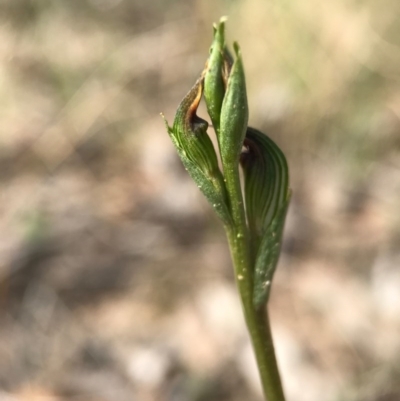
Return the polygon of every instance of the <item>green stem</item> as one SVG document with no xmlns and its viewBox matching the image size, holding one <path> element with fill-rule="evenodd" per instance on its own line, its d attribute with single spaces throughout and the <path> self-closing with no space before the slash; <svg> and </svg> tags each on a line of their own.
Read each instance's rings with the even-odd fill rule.
<svg viewBox="0 0 400 401">
<path fill-rule="evenodd" d="M 254 262 L 250 250 L 250 239 L 247 227 L 238 170 L 238 166 L 225 166 L 224 170 L 226 185 L 230 203 L 233 220 L 233 226 L 225 227 L 228 239 L 234 266 L 236 280 L 240 295 L 245 318 L 250 335 L 259 371 L 264 394 L 268 401 L 285 401 L 282 385 L 277 364 L 269 321 L 268 312 L 262 309 L 256 311 L 253 305 L 253 274 L 252 270 Z"/>
</svg>

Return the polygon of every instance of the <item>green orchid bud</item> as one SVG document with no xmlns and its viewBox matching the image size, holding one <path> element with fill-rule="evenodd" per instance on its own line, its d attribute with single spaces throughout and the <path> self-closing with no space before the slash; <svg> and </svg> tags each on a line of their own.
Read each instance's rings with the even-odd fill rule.
<svg viewBox="0 0 400 401">
<path fill-rule="evenodd" d="M 225 224 L 231 224 L 231 219 L 227 204 L 227 198 L 224 180 L 218 165 L 218 161 L 213 144 L 207 133 L 208 123 L 204 120 L 198 117 L 196 113 L 203 93 L 203 79 L 201 76 L 183 99 L 177 110 L 172 128 L 166 123 L 167 130 L 171 138 L 186 169 L 206 197 L 212 205 Z"/>
<path fill-rule="evenodd" d="M 279 148 L 270 138 L 254 128 L 248 127 L 244 144 L 247 151 L 242 153 L 240 161 L 244 171 L 246 209 L 250 231 L 260 236 L 270 224 L 280 205 L 284 202 L 287 197 L 289 177 L 288 176 L 288 168 L 285 156 Z"/>
<path fill-rule="evenodd" d="M 248 107 L 244 72 L 240 50 L 238 44 L 234 42 L 234 47 L 236 58 L 234 62 L 227 81 L 227 89 L 223 101 L 221 110 L 219 139 L 221 156 L 224 167 L 235 165 L 238 163 L 246 131 L 248 119 Z"/>
<path fill-rule="evenodd" d="M 208 123 L 197 116 L 196 112 L 202 96 L 203 88 L 203 79 L 199 78 L 195 84 L 182 101 L 177 110 L 172 129 L 181 148 L 185 151 L 187 158 L 197 165 L 201 170 L 207 174 L 212 174 L 216 171 L 219 171 L 217 157 L 212 143 L 207 133 Z"/>
<path fill-rule="evenodd" d="M 288 167 L 286 159 L 283 153 L 273 141 L 261 132 L 249 127 L 246 134 L 245 145 L 247 151 L 241 154 L 241 161 L 244 172 L 246 212 L 253 246 L 253 254 L 257 254 L 254 275 L 253 304 L 258 308 L 267 302 L 274 272 L 278 261 L 283 230 L 287 209 L 290 198 Z"/>
</svg>

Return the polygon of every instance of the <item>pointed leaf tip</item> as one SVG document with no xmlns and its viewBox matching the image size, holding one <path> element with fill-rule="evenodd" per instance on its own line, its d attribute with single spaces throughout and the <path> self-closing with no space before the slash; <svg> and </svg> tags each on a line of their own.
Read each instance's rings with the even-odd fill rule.
<svg viewBox="0 0 400 401">
<path fill-rule="evenodd" d="M 208 113 L 209 115 L 218 137 L 219 134 L 220 116 L 222 104 L 225 93 L 225 87 L 222 74 L 224 62 L 224 50 L 225 46 L 224 29 L 224 23 L 222 22 L 215 26 L 213 41 L 210 50 L 209 57 L 206 64 L 206 68 L 204 72 L 204 94 Z"/>
<path fill-rule="evenodd" d="M 234 50 L 237 57 L 241 57 L 241 52 L 240 47 L 238 43 L 238 42 L 235 41 L 233 44 Z"/>
</svg>

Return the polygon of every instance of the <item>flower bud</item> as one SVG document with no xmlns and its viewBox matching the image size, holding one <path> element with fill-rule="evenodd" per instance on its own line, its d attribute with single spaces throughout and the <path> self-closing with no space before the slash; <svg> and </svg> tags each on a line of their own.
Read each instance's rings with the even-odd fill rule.
<svg viewBox="0 0 400 401">
<path fill-rule="evenodd" d="M 225 224 L 230 224 L 231 220 L 227 205 L 227 200 L 225 185 L 222 174 L 219 168 L 216 153 L 213 145 L 207 133 L 208 123 L 204 120 L 198 117 L 196 113 L 203 91 L 203 78 L 199 78 L 195 84 L 182 101 L 177 110 L 172 128 L 166 123 L 168 132 L 186 169 L 206 197 L 212 205 Z"/>
<path fill-rule="evenodd" d="M 270 224 L 280 205 L 284 202 L 287 197 L 289 177 L 288 176 L 288 168 L 285 156 L 279 148 L 270 138 L 254 128 L 248 127 L 244 144 L 247 151 L 242 153 L 240 161 L 244 171 L 245 191 L 246 208 L 250 230 L 260 236 Z"/>
<path fill-rule="evenodd" d="M 219 139 L 221 156 L 224 167 L 228 165 L 234 165 L 238 163 L 246 131 L 248 119 L 248 107 L 244 71 L 239 46 L 235 42 L 234 47 L 236 58 L 234 62 L 227 81 L 227 88 L 222 105 L 220 119 L 220 128 Z"/>
<path fill-rule="evenodd" d="M 267 301 L 274 272 L 278 261 L 282 236 L 286 213 L 290 198 L 288 167 L 285 156 L 276 144 L 269 138 L 260 132 L 249 127 L 246 134 L 245 145 L 247 151 L 241 154 L 241 162 L 244 172 L 246 212 L 253 246 L 253 253 L 257 255 L 254 274 L 253 304 L 258 308 Z"/>
<path fill-rule="evenodd" d="M 204 120 L 197 116 L 196 112 L 202 96 L 203 88 L 203 80 L 201 77 L 186 95 L 179 106 L 176 113 L 172 129 L 174 133 L 175 137 L 179 144 L 186 154 L 187 158 L 198 166 L 205 173 L 210 174 L 219 171 L 217 157 L 212 143 L 207 133 L 208 123 Z"/>
</svg>

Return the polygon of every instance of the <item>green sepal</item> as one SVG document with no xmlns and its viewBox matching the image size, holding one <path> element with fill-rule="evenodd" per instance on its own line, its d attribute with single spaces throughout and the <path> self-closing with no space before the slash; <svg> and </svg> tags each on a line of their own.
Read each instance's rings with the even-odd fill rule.
<svg viewBox="0 0 400 401">
<path fill-rule="evenodd" d="M 289 190 L 286 201 L 280 207 L 276 215 L 262 236 L 256 259 L 254 274 L 253 299 L 253 304 L 256 309 L 258 309 L 267 303 L 269 298 L 273 278 L 278 262 L 280 254 L 283 230 L 288 207 L 290 202 L 291 194 Z"/>
<path fill-rule="evenodd" d="M 246 132 L 248 117 L 248 108 L 245 79 L 243 65 L 240 50 L 238 44 L 234 42 L 234 47 L 236 58 L 231 69 L 227 82 L 227 87 L 221 109 L 219 141 L 222 161 L 224 167 L 235 165 L 238 163 Z"/>
<path fill-rule="evenodd" d="M 203 87 L 203 79 L 200 78 L 184 98 L 179 106 L 175 116 L 174 122 L 171 128 L 165 119 L 166 127 L 172 141 L 185 168 L 213 207 L 225 225 L 231 225 L 231 217 L 227 203 L 227 197 L 225 185 L 223 177 L 218 165 L 218 161 L 213 144 L 207 133 L 208 123 L 197 116 L 196 112 L 202 95 Z"/>
<path fill-rule="evenodd" d="M 241 163 L 244 173 L 246 211 L 252 247 L 252 252 L 255 258 L 253 301 L 255 307 L 258 308 L 267 302 L 274 272 L 276 268 L 279 256 L 282 235 L 286 213 L 290 198 L 288 167 L 284 154 L 272 140 L 258 130 L 248 127 L 244 144 L 247 150 L 241 154 Z"/>
<path fill-rule="evenodd" d="M 224 32 L 224 19 L 221 19 L 218 25 L 214 25 L 214 38 L 210 50 L 210 54 L 206 64 L 204 79 L 204 96 L 208 113 L 210 117 L 216 133 L 219 137 L 220 117 L 221 109 L 225 92 L 225 87 L 223 78 L 224 62 L 224 49 L 225 45 Z"/>
</svg>

